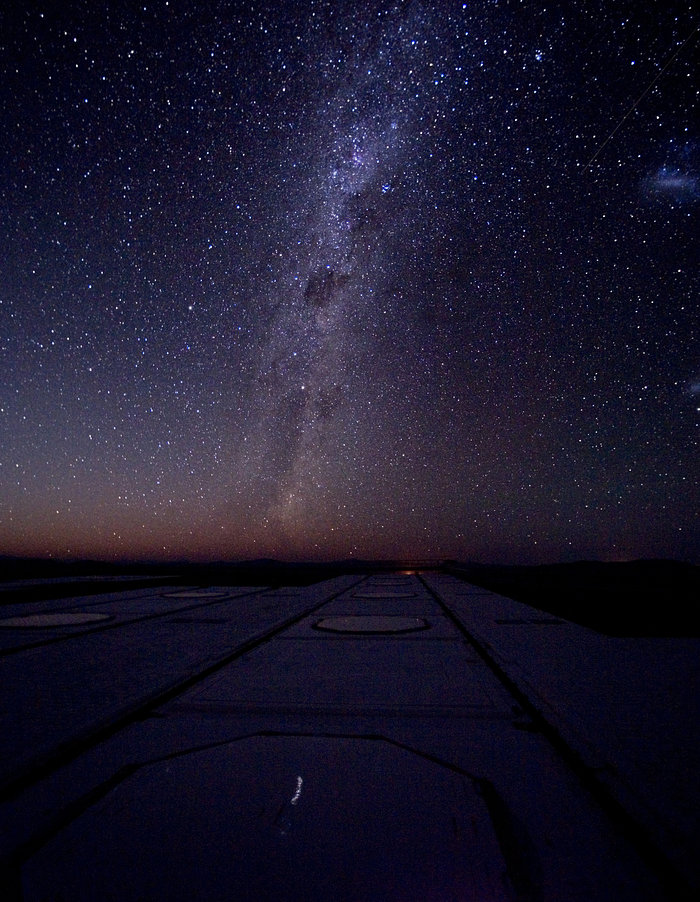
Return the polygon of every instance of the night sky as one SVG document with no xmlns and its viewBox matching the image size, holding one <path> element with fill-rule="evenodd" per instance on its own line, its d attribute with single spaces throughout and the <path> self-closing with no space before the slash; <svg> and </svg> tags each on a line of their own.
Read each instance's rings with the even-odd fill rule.
<svg viewBox="0 0 700 902">
<path fill-rule="evenodd" d="M 378 2 L 69 2 L 5 3 L 0 14 L 0 553 L 78 557 L 174 559 L 444 557 L 511 563 L 666 556 L 698 561 L 698 525 L 700 102 L 698 8 L 691 3 Z"/>
</svg>

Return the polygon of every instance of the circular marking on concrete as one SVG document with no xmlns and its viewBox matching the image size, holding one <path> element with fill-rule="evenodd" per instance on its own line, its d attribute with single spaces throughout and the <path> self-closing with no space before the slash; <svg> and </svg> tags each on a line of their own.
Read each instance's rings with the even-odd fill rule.
<svg viewBox="0 0 700 902">
<path fill-rule="evenodd" d="M 86 612 L 66 612 L 64 613 L 55 613 L 39 614 L 11 617 L 0 620 L 0 627 L 15 628 L 48 628 L 68 626 L 76 626 L 112 620 L 112 615 Z"/>
<path fill-rule="evenodd" d="M 314 623 L 314 628 L 323 631 L 348 634 L 369 634 L 379 635 L 403 633 L 425 630 L 431 628 L 424 618 L 396 616 L 341 616 L 324 618 Z"/>
<path fill-rule="evenodd" d="M 354 597 L 361 598 L 398 598 L 415 597 L 416 593 L 412 592 L 404 592 L 392 591 L 378 590 L 376 591 L 370 591 L 354 593 Z"/>
<path fill-rule="evenodd" d="M 215 591 L 211 590 L 194 590 L 192 591 L 188 591 L 169 593 L 163 593 L 163 597 L 172 598 L 220 598 L 228 596 L 228 592 Z"/>
</svg>

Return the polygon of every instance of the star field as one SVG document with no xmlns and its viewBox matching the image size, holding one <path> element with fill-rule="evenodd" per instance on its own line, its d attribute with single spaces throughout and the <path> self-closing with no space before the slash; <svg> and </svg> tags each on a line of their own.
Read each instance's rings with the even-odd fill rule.
<svg viewBox="0 0 700 902">
<path fill-rule="evenodd" d="M 697 559 L 698 255 L 700 180 L 698 18 L 692 4 L 461 2 L 178 3 L 145 1 L 139 4 L 18 4 L 0 14 L 1 211 L 0 302 L 0 553 L 164 559 L 445 557 L 513 562 L 655 556 Z"/>
</svg>

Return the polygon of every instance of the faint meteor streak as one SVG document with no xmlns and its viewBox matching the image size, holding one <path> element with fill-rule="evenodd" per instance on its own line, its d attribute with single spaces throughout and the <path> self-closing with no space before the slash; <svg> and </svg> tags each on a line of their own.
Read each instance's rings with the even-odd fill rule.
<svg viewBox="0 0 700 902">
<path fill-rule="evenodd" d="M 583 169 L 584 174 L 591 167 L 599 155 L 646 96 L 654 87 L 686 46 L 697 33 L 700 29 L 699 25 L 693 31 L 677 49 L 675 52 L 623 116 L 586 164 Z"/>
</svg>

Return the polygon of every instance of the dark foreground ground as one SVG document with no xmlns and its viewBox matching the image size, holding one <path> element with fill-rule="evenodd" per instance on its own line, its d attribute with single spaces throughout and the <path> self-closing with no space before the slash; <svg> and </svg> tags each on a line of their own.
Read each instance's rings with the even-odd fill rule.
<svg viewBox="0 0 700 902">
<path fill-rule="evenodd" d="M 435 566 L 467 581 L 610 636 L 696 637 L 700 635 L 700 567 L 671 560 L 641 560 L 621 563 L 581 562 L 536 566 L 483 565 L 478 563 L 442 562 Z M 343 575 L 390 572 L 399 569 L 425 569 L 427 562 L 365 561 L 346 561 L 327 563 L 290 563 L 267 560 L 230 564 L 119 564 L 89 561 L 65 562 L 47 560 L 0 558 L 0 584 L 23 580 L 23 584 L 0 594 L 0 600 L 31 601 L 91 594 L 101 591 L 113 591 L 116 587 L 133 588 L 150 585 L 156 578 L 160 584 L 192 585 L 304 586 Z M 25 581 L 52 579 L 51 584 L 31 585 Z"/>
<path fill-rule="evenodd" d="M 509 902 L 683 902 L 700 898 L 700 640 L 691 636 L 698 570 L 671 562 L 520 568 L 445 562 L 360 562 L 308 565 L 261 561 L 238 565 L 123 566 L 14 560 L 0 570 L 0 893 L 1 902 L 146 900 L 394 902 L 398 899 Z"/>
<path fill-rule="evenodd" d="M 641 560 L 621 563 L 581 562 L 539 566 L 503 566 L 457 565 L 450 571 L 471 582 L 610 636 L 651 637 L 665 637 L 700 636 L 700 568 L 686 563 L 667 560 Z"/>
</svg>

